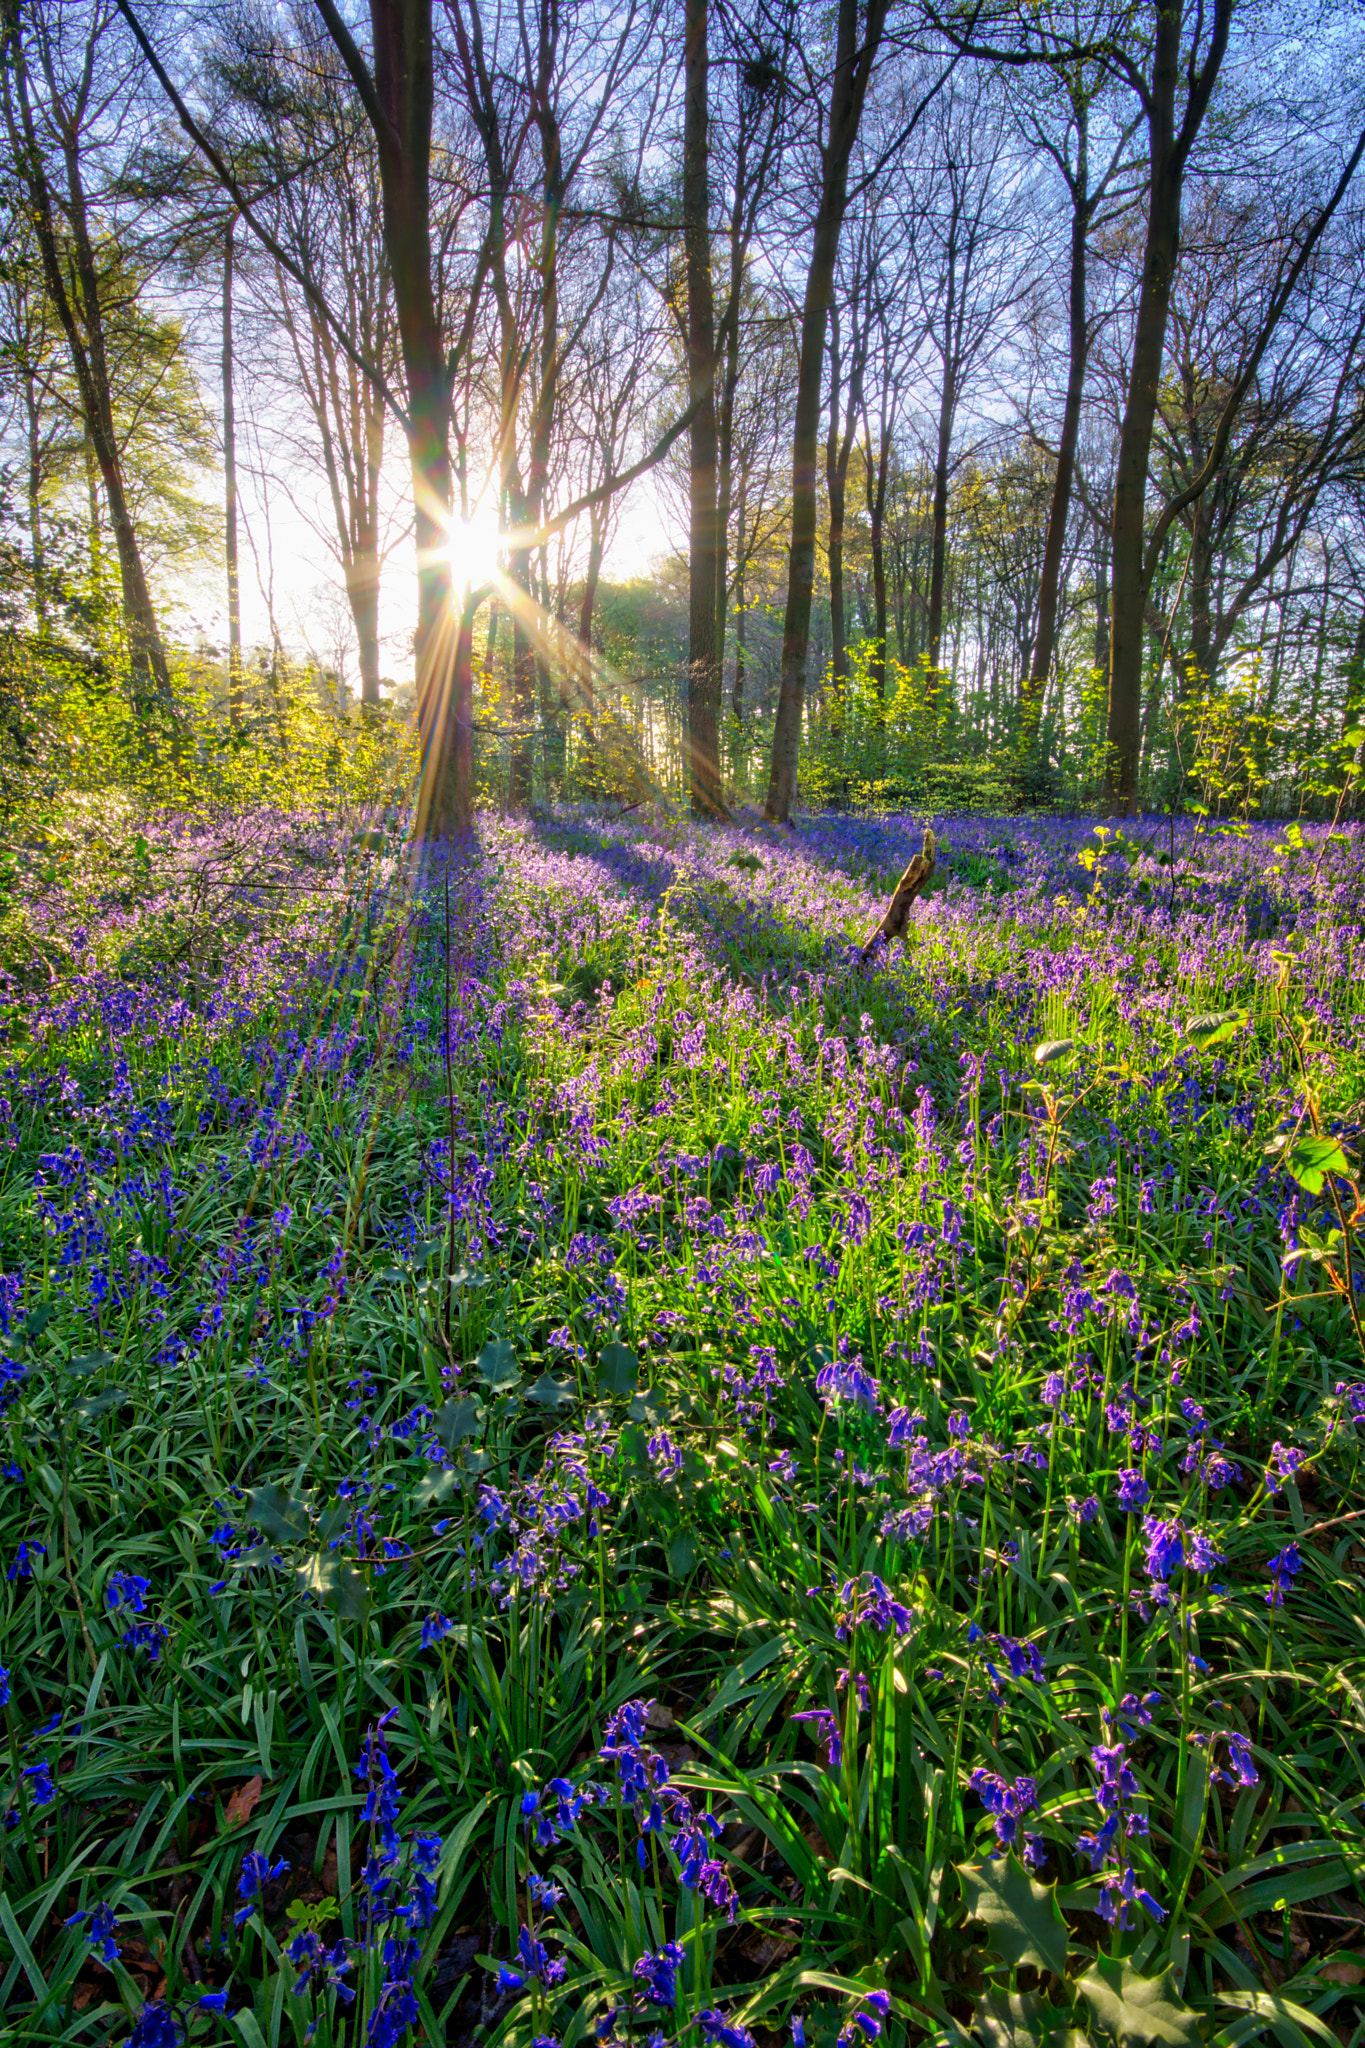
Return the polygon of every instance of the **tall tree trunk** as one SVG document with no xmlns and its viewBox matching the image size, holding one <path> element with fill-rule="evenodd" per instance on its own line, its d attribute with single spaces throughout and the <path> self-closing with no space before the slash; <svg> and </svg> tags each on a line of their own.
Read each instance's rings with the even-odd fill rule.
<svg viewBox="0 0 1365 2048">
<path fill-rule="evenodd" d="M 709 225 L 709 111 L 708 0 L 686 0 L 683 206 L 687 293 L 687 351 L 691 398 L 702 397 L 689 431 L 689 644 L 685 738 L 685 764 L 693 812 L 702 817 L 724 813 L 719 757 L 720 668 L 717 625 L 723 575 L 717 512 L 717 425 L 714 388 L 716 367 L 715 318 Z"/>
<path fill-rule="evenodd" d="M 865 492 L 868 513 L 872 576 L 874 651 L 871 672 L 876 702 L 876 717 L 879 730 L 885 727 L 888 607 L 884 541 L 885 507 L 891 440 L 889 433 L 883 427 L 877 461 L 873 463 L 870 437 L 865 444 Z"/>
<path fill-rule="evenodd" d="M 847 175 L 872 68 L 880 44 L 890 0 L 866 0 L 863 43 L 857 44 L 859 0 L 838 0 L 835 67 L 822 164 L 821 192 L 803 298 L 792 445 L 792 512 L 779 693 L 765 811 L 770 820 L 786 822 L 794 798 L 804 700 L 814 579 L 817 520 L 817 446 L 826 331 L 840 233 L 847 202 Z"/>
<path fill-rule="evenodd" d="M 233 288 L 235 212 L 228 215 L 224 233 L 221 356 L 225 492 L 225 538 L 228 639 L 228 708 L 230 721 L 235 727 L 243 723 L 244 695 L 242 668 L 237 469 L 234 385 Z"/>
<path fill-rule="evenodd" d="M 841 433 L 842 359 L 838 305 L 832 302 L 829 315 L 830 403 L 826 451 L 826 488 L 829 507 L 827 557 L 831 633 L 830 712 L 836 741 L 842 736 L 844 691 L 847 683 L 847 645 L 844 582 L 844 542 L 848 437 Z"/>
<path fill-rule="evenodd" d="M 1175 99 L 1180 76 L 1183 9 L 1179 0 L 1156 0 L 1155 34 L 1146 100 L 1150 153 L 1146 239 L 1131 363 L 1122 422 L 1111 528 L 1112 602 L 1107 743 L 1107 786 L 1112 807 L 1125 816 L 1136 800 L 1140 748 L 1144 619 L 1149 586 L 1144 563 L 1146 498 L 1149 464 L 1180 231 L 1183 182 L 1189 153 L 1204 117 L 1227 43 L 1233 0 L 1215 0 L 1208 55 L 1197 70 L 1191 52 L 1186 110 L 1178 134 L 1175 125 Z"/>
<path fill-rule="evenodd" d="M 1068 527 L 1089 345 L 1087 309 L 1087 254 L 1092 208 L 1087 196 L 1088 179 L 1084 106 L 1078 110 L 1079 129 L 1077 182 L 1073 192 L 1068 303 L 1069 349 L 1066 397 L 1040 577 L 1037 626 L 1023 699 L 1021 728 L 1022 756 L 1027 765 L 1036 754 L 1045 689 L 1054 657 L 1061 576 Z"/>
<path fill-rule="evenodd" d="M 948 500 L 951 445 L 956 406 L 955 374 L 951 365 L 953 301 L 951 281 L 946 321 L 943 382 L 940 399 L 933 480 L 930 556 L 930 584 L 926 630 L 928 678 L 931 701 L 936 707 L 942 694 L 941 660 L 946 581 Z"/>
<path fill-rule="evenodd" d="M 40 633 L 46 633 L 48 613 L 44 537 L 41 499 L 42 469 L 41 418 L 32 371 L 26 368 L 22 379 L 26 418 L 28 453 L 26 490 L 34 586 L 35 609 Z"/>
<path fill-rule="evenodd" d="M 434 92 L 432 0 L 369 0 L 374 60 L 371 118 L 378 147 L 385 247 L 393 282 L 395 308 L 406 381 L 409 458 L 413 484 L 418 574 L 418 615 L 414 649 L 422 765 L 414 824 L 415 835 L 441 840 L 469 827 L 474 791 L 463 770 L 472 761 L 471 706 L 455 675 L 461 625 L 453 615 L 450 554 L 451 470 L 448 435 L 451 384 L 433 290 L 430 221 L 430 163 Z M 323 17 L 364 92 L 363 71 L 330 8 Z"/>
</svg>

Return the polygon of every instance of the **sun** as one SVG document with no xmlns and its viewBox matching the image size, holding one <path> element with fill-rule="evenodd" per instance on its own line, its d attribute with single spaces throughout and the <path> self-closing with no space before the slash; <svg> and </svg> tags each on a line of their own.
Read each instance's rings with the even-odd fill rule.
<svg viewBox="0 0 1365 2048">
<path fill-rule="evenodd" d="M 452 520 L 447 547 L 454 581 L 459 588 L 488 581 L 496 570 L 499 541 L 495 523 L 477 514 L 472 520 Z"/>
</svg>

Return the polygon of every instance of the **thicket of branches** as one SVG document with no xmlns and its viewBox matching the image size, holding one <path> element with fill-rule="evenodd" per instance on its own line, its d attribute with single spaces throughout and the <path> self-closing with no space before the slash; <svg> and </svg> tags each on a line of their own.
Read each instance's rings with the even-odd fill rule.
<svg viewBox="0 0 1365 2048">
<path fill-rule="evenodd" d="M 3 703 L 12 763 L 107 777 L 110 758 L 226 764 L 291 752 L 283 705 L 307 703 L 321 765 L 356 747 L 394 772 L 376 725 L 412 720 L 421 738 L 420 823 L 441 834 L 465 824 L 481 791 L 517 807 L 561 795 L 631 801 L 674 789 L 716 815 L 752 794 L 779 820 L 798 802 L 1107 796 L 1118 808 L 1188 790 L 1195 757 L 1220 800 L 1315 801 L 1349 760 L 1365 697 L 1365 209 L 1354 181 L 1364 139 L 1358 23 L 1328 15 L 1309 45 L 1289 12 L 1227 0 L 1166 4 L 734 0 L 443 0 L 169 9 L 141 0 L 5 0 L 0 325 Z M 337 572 L 326 649 L 301 667 L 287 621 L 290 572 L 247 518 L 247 479 L 317 507 Z M 675 540 L 648 581 L 605 577 L 613 541 L 653 503 Z M 415 639 L 385 648 L 380 601 L 410 577 L 416 539 Z M 248 582 L 266 593 L 270 641 L 244 647 L 241 597 Z M 226 630 L 195 633 L 196 606 Z"/>
</svg>

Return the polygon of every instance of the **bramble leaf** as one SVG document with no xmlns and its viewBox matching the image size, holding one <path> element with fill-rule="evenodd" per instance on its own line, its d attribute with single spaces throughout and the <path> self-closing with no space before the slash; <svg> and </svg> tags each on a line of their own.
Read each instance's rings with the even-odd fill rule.
<svg viewBox="0 0 1365 2048">
<path fill-rule="evenodd" d="M 1184 1033 L 1196 1049 L 1202 1051 L 1225 1042 L 1246 1026 L 1249 1020 L 1249 1012 L 1244 1008 L 1204 1013 L 1188 1019 Z"/>
<path fill-rule="evenodd" d="M 1339 1141 L 1327 1136 L 1305 1135 L 1298 1140 L 1285 1158 L 1284 1169 L 1308 1193 L 1316 1195 L 1321 1192 L 1328 1174 L 1350 1177 L 1350 1163 Z"/>
<path fill-rule="evenodd" d="M 1054 1063 L 1066 1057 L 1076 1048 L 1076 1042 L 1072 1037 L 1042 1041 L 1034 1050 L 1034 1062 L 1040 1066 Z"/>
</svg>

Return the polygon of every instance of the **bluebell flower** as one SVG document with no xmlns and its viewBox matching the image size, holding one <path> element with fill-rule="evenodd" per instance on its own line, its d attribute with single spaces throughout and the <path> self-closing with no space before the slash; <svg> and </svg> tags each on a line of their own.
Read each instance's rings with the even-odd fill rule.
<svg viewBox="0 0 1365 2048">
<path fill-rule="evenodd" d="M 243 1925 L 255 1910 L 266 1885 L 287 1873 L 289 1868 L 288 1860 L 282 1858 L 273 1867 L 266 1854 L 255 1850 L 246 1852 L 237 1884 L 237 1897 L 243 1902 L 233 1916 L 235 1925 Z"/>
<path fill-rule="evenodd" d="M 838 2036 L 839 2048 L 860 2048 L 860 2043 L 876 2041 L 880 2036 L 890 2005 L 890 1996 L 885 1990 L 874 1990 L 861 1994 L 858 2004 L 845 2023 Z"/>
<path fill-rule="evenodd" d="M 46 1545 L 21 1540 L 18 1546 L 13 1560 L 6 1572 L 6 1581 L 15 1582 L 21 1579 L 31 1579 L 33 1574 L 33 1565 L 37 1558 L 46 1554 Z"/>
<path fill-rule="evenodd" d="M 505 1963 L 499 1963 L 497 1979 L 497 1991 L 502 1994 L 509 1994 L 521 1990 L 524 1986 L 525 1981 L 524 1977 Z"/>
<path fill-rule="evenodd" d="M 0 1666 L 0 1711 L 11 1703 L 10 1671 L 7 1667 Z"/>
<path fill-rule="evenodd" d="M 789 2026 L 793 2048 L 808 2048 L 803 2016 L 799 2013 L 793 2012 L 790 2017 Z"/>
<path fill-rule="evenodd" d="M 729 2020 L 716 2008 L 702 2010 L 697 2016 L 704 2040 L 718 2048 L 754 2048 L 754 2039 L 751 2033 L 739 2023 Z"/>
<path fill-rule="evenodd" d="M 195 2000 L 195 2009 L 221 2014 L 226 2013 L 228 1995 L 226 1991 L 204 1993 Z"/>
<path fill-rule="evenodd" d="M 31 1801 L 34 1807 L 41 1807 L 55 1800 L 55 1789 L 49 1764 L 44 1760 L 22 1768 L 19 1781 L 27 1782 Z"/>
<path fill-rule="evenodd" d="M 1117 1506 L 1126 1512 L 1136 1513 L 1145 1507 L 1150 1498 L 1151 1489 L 1141 1472 L 1133 1468 L 1124 1468 L 1118 1474 Z"/>
<path fill-rule="evenodd" d="M 128 2048 L 179 2048 L 181 2029 L 171 2009 L 161 2000 L 144 2003 L 142 2012 L 128 2038 Z"/>
<path fill-rule="evenodd" d="M 420 1648 L 426 1649 L 444 1639 L 454 1627 L 454 1622 L 437 1612 L 428 1616 L 423 1622 L 420 1635 Z"/>
<path fill-rule="evenodd" d="M 1012 1847 L 1017 1837 L 1019 1820 L 1035 1808 L 1037 1801 L 1036 1783 L 1031 1777 L 1021 1776 L 1012 1783 L 1000 1775 L 978 1766 L 971 1773 L 970 1784 L 986 1808 L 993 1816 L 993 1827 L 998 1842 L 1005 1848 Z"/>
<path fill-rule="evenodd" d="M 1292 1591 L 1294 1579 L 1303 1568 L 1303 1562 L 1296 1542 L 1291 1541 L 1284 1549 L 1268 1560 L 1268 1566 L 1272 1574 L 1272 1586 L 1265 1596 L 1267 1605 L 1277 1608 L 1283 1605 L 1286 1592 Z"/>
<path fill-rule="evenodd" d="M 63 1923 L 69 1928 L 86 1923 L 85 1937 L 90 1947 L 98 1952 L 106 1963 L 113 1963 L 118 1959 L 117 1922 L 113 1907 L 106 1902 L 99 1902 L 94 1908 L 76 1912 Z"/>
<path fill-rule="evenodd" d="M 840 1770 L 842 1761 L 842 1736 L 839 1721 L 833 1713 L 825 1708 L 794 1713 L 790 1718 L 797 1723 L 809 1722 L 815 1725 L 813 1731 L 816 1739 L 824 1745 L 826 1766 L 833 1771 Z"/>
<path fill-rule="evenodd" d="M 105 1599 L 107 1608 L 112 1611 L 125 1607 L 132 1613 L 142 1613 L 145 1608 L 145 1601 L 150 1582 L 148 1578 L 128 1573 L 120 1569 L 112 1573 L 105 1588 Z"/>
<path fill-rule="evenodd" d="M 685 1959 L 685 1952 L 681 1943 L 675 1940 L 667 1943 L 657 1955 L 646 1954 L 637 1960 L 633 1968 L 633 1977 L 647 2003 L 665 2009 L 672 2009 L 677 2003 L 679 1974 Z"/>
</svg>

